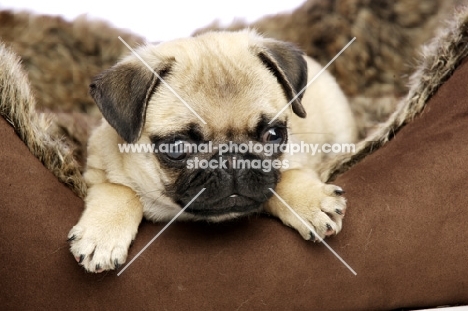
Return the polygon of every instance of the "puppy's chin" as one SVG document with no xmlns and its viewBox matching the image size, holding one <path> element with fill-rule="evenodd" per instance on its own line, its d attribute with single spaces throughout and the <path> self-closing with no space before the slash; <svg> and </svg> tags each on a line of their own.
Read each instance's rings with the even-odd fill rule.
<svg viewBox="0 0 468 311">
<path fill-rule="evenodd" d="M 187 212 L 199 218 L 210 220 L 223 220 L 247 215 L 261 210 L 263 202 L 260 202 L 251 198 L 237 194 L 232 194 L 213 202 L 208 203 L 206 202 L 195 202 L 185 210 Z"/>
</svg>

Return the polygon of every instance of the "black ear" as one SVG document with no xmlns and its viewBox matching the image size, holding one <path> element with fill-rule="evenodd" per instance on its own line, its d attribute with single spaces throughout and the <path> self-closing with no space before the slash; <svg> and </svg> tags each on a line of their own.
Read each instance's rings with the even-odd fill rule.
<svg viewBox="0 0 468 311">
<path fill-rule="evenodd" d="M 104 71 L 95 78 L 90 85 L 90 93 L 97 104 L 104 117 L 107 121 L 125 141 L 131 143 L 136 141 L 140 136 L 145 121 L 146 109 L 149 100 L 159 80 L 156 75 L 142 64 L 127 62 L 121 62 Z M 158 74 L 162 74 L 162 72 L 167 70 L 168 66 L 165 68 L 157 70 Z"/>
<path fill-rule="evenodd" d="M 288 43 L 269 39 L 265 39 L 263 43 L 263 49 L 259 52 L 259 56 L 262 61 L 272 72 L 276 76 L 284 91 L 288 100 L 292 100 L 307 84 L 307 64 L 304 58 L 304 53 L 293 45 Z M 306 116 L 306 112 L 301 102 L 303 92 L 291 103 L 293 112 L 300 117 L 305 118 Z"/>
</svg>

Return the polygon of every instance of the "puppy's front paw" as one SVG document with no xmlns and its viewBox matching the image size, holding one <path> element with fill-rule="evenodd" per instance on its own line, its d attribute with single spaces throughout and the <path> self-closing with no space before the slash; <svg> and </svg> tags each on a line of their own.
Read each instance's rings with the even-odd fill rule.
<svg viewBox="0 0 468 311">
<path fill-rule="evenodd" d="M 307 198 L 301 197 L 291 200 L 290 206 L 309 226 L 307 226 L 288 210 L 289 214 L 278 215 L 286 224 L 294 228 L 301 234 L 304 239 L 316 241 L 328 236 L 339 233 L 342 227 L 342 222 L 346 209 L 346 202 L 343 196 L 344 191 L 338 186 L 324 184 L 311 188 L 307 194 Z"/>
<path fill-rule="evenodd" d="M 126 260 L 129 247 L 137 232 L 130 232 L 127 230 L 120 228 L 120 230 L 114 227 L 108 226 L 87 224 L 80 221 L 77 225 L 72 228 L 68 235 L 68 240 L 70 243 L 70 250 L 79 264 L 83 266 L 87 271 L 98 273 L 107 270 L 118 269 Z"/>
<path fill-rule="evenodd" d="M 346 201 L 343 196 L 344 192 L 340 187 L 322 183 L 317 180 L 310 178 L 297 178 L 285 183 L 281 182 L 277 187 L 276 192 L 294 211 L 307 225 L 306 225 L 282 202 L 275 196 L 269 200 L 266 207 L 267 211 L 281 219 L 283 223 L 297 230 L 304 239 L 316 241 L 340 232 L 342 227 L 342 222 L 346 209 Z"/>
<path fill-rule="evenodd" d="M 128 250 L 137 233 L 138 227 L 143 215 L 143 211 L 141 203 L 132 190 L 122 185 L 110 184 L 100 184 L 92 186 L 88 190 L 88 194 L 85 200 L 86 204 L 86 208 L 77 225 L 72 228 L 68 235 L 68 240 L 70 244 L 70 249 L 76 260 L 89 272 L 101 272 L 105 270 L 109 270 L 116 269 L 126 261 Z"/>
</svg>

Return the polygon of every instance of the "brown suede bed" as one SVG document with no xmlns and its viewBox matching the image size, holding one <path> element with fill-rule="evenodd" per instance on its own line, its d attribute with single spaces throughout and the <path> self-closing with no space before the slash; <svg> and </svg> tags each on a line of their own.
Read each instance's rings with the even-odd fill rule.
<svg viewBox="0 0 468 311">
<path fill-rule="evenodd" d="M 82 200 L 60 182 L 31 154 L 6 121 L 0 117 L 0 289 L 0 309 L 5 310 L 226 310 L 366 310 L 433 307 L 445 305 L 468 304 L 468 197 L 465 193 L 468 157 L 468 62 L 464 62 L 430 100 L 421 115 L 400 130 L 391 141 L 338 178 L 335 182 L 346 190 L 349 206 L 342 233 L 326 241 L 357 273 L 356 277 L 323 245 L 304 241 L 295 231 L 282 225 L 278 220 L 261 215 L 225 224 L 174 223 L 119 277 L 116 272 L 88 275 L 77 263 L 69 252 L 66 237 L 69 230 L 77 221 L 83 208 Z M 129 261 L 163 228 L 164 224 L 144 223 L 130 252 Z"/>
</svg>

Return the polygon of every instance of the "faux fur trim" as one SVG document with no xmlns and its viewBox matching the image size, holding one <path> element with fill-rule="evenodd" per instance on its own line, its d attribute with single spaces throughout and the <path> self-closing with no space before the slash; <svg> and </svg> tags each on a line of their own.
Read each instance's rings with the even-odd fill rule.
<svg viewBox="0 0 468 311">
<path fill-rule="evenodd" d="M 257 29 L 263 35 L 285 41 L 293 42 L 323 66 L 355 36 L 356 40 L 328 69 L 337 80 L 344 92 L 349 98 L 357 96 L 366 97 L 385 97 L 392 95 L 399 97 L 407 95 L 407 76 L 412 73 L 412 68 L 407 64 L 412 64 L 418 48 L 433 36 L 441 21 L 451 14 L 458 0 L 395 0 L 389 1 L 355 0 L 350 1 L 308 0 L 291 12 L 266 16 L 252 23 L 248 23 L 237 20 L 227 27 L 223 27 L 216 21 L 207 27 L 197 30 L 197 34 L 211 30 L 223 29 L 236 30 L 247 28 Z"/>
<path fill-rule="evenodd" d="M 422 112 L 427 102 L 437 91 L 442 84 L 447 81 L 457 67 L 468 54 L 468 7 L 457 10 L 452 19 L 448 22 L 448 26 L 440 30 L 438 35 L 430 41 L 427 45 L 423 46 L 418 68 L 410 78 L 410 89 L 408 94 L 399 104 L 397 109 L 386 122 L 366 139 L 356 146 L 356 152 L 351 155 L 346 155 L 336 158 L 330 163 L 324 166 L 321 176 L 322 180 L 327 181 L 332 181 L 340 174 L 346 171 L 359 162 L 365 157 L 371 154 L 381 147 L 395 136 L 402 127 L 412 121 L 416 115 Z"/>
<path fill-rule="evenodd" d="M 86 192 L 86 186 L 80 173 L 79 166 L 73 157 L 72 153 L 64 141 L 49 134 L 48 130 L 51 125 L 51 121 L 44 114 L 38 114 L 35 110 L 36 102 L 31 90 L 27 75 L 23 70 L 20 62 L 20 58 L 2 43 L 0 43 L 0 115 L 4 117 L 12 126 L 19 137 L 26 145 L 35 157 L 36 157 L 61 181 L 66 184 L 80 197 L 84 197 Z"/>
<path fill-rule="evenodd" d="M 115 64 L 121 57 L 129 52 L 127 48 L 118 38 L 119 36 L 131 46 L 137 46 L 143 43 L 144 39 L 123 29 L 116 28 L 104 21 L 83 15 L 78 17 L 72 21 L 67 21 L 63 17 L 37 14 L 28 12 L 0 10 L 0 40 L 4 43 L 21 58 L 23 68 L 28 75 L 30 84 L 36 100 L 36 110 L 41 111 L 64 112 L 82 112 L 95 116 L 100 116 L 99 110 L 88 93 L 88 86 L 94 76 Z"/>
</svg>

